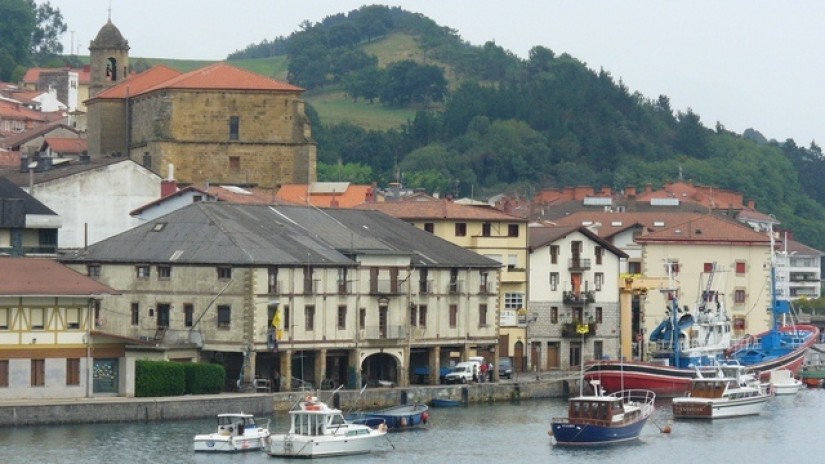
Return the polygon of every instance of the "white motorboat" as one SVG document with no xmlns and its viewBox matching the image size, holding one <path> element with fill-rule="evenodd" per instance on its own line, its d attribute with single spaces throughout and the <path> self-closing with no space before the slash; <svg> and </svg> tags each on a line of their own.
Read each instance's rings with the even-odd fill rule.
<svg viewBox="0 0 825 464">
<path fill-rule="evenodd" d="M 330 408 L 326 403 L 319 401 L 316 397 L 308 396 L 290 412 L 291 425 L 288 432 L 271 436 L 268 451 L 269 456 L 286 457 L 301 457 L 310 458 L 314 457 L 364 454 L 372 452 L 388 432 L 384 424 L 374 429 L 366 425 L 352 423 L 346 420 L 341 410 Z"/>
<path fill-rule="evenodd" d="M 761 383 L 754 374 L 746 372 L 745 367 L 738 364 L 718 365 L 716 375 L 712 377 L 705 377 L 699 372 L 696 379 L 692 379 L 690 389 L 686 396 L 674 398 L 672 405 L 674 417 L 682 419 L 709 419 L 724 418 L 759 414 L 773 394 L 769 383 Z"/>
<path fill-rule="evenodd" d="M 794 395 L 804 386 L 803 382 L 793 376 L 793 372 L 788 369 L 778 369 L 771 372 L 769 381 L 772 389 L 775 395 Z"/>
<path fill-rule="evenodd" d="M 268 419 L 264 426 L 260 426 L 256 423 L 253 415 L 242 413 L 238 414 L 218 414 L 217 419 L 218 423 L 216 432 L 207 434 L 199 434 L 194 437 L 193 446 L 195 452 L 233 452 L 253 450 L 259 450 L 266 447 L 270 435 Z"/>
</svg>

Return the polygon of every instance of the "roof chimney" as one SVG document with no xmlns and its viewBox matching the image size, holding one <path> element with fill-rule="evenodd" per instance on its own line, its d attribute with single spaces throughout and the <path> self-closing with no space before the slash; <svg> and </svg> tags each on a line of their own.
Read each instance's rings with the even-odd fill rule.
<svg viewBox="0 0 825 464">
<path fill-rule="evenodd" d="M 177 184 L 174 178 L 174 165 L 171 163 L 169 163 L 167 173 L 167 179 L 161 181 L 161 198 L 164 198 L 168 196 L 177 192 L 178 190 Z"/>
<path fill-rule="evenodd" d="M 647 194 L 651 194 L 652 192 L 652 183 L 646 183 L 645 188 L 645 193 Z"/>
<path fill-rule="evenodd" d="M 634 198 L 636 195 L 636 190 L 635 186 L 630 186 L 626 187 L 626 196 L 629 198 Z"/>
<path fill-rule="evenodd" d="M 753 199 L 749 199 L 747 203 L 747 207 L 752 210 L 754 210 L 756 209 L 755 204 L 755 200 Z"/>
</svg>

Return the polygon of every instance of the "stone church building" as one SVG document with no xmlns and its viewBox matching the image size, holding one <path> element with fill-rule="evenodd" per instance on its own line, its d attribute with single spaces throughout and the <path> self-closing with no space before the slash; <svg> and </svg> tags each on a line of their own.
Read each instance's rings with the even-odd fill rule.
<svg viewBox="0 0 825 464">
<path fill-rule="evenodd" d="M 88 109 L 88 147 L 90 156 L 127 156 L 163 177 L 169 177 L 171 165 L 177 181 L 183 184 L 230 184 L 270 188 L 289 183 L 307 183 L 315 181 L 316 145 L 311 136 L 311 128 L 301 96 L 304 89 L 220 62 L 185 73 L 160 65 L 138 74 L 129 74 L 128 43 L 110 19 L 90 44 L 90 99 L 85 102 Z"/>
</svg>

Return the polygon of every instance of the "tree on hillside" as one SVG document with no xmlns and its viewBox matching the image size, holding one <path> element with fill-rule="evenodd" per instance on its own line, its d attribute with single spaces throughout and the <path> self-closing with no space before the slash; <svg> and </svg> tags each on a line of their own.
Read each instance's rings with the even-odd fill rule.
<svg viewBox="0 0 825 464">
<path fill-rule="evenodd" d="M 67 30 L 67 26 L 59 9 L 55 8 L 47 1 L 37 6 L 36 11 L 36 26 L 32 34 L 31 44 L 33 53 L 40 56 L 59 55 L 63 52 L 63 48 L 60 38 Z"/>
<path fill-rule="evenodd" d="M 0 80 L 9 81 L 15 67 L 19 65 L 29 65 L 31 52 L 31 38 L 36 25 L 36 13 L 32 0 L 0 0 Z"/>
<path fill-rule="evenodd" d="M 394 24 L 389 7 L 377 5 L 373 5 L 360 8 L 360 9 L 350 13 L 349 17 L 355 20 L 356 25 L 368 42 L 370 42 L 375 38 L 382 36 L 386 34 L 393 29 Z"/>
</svg>

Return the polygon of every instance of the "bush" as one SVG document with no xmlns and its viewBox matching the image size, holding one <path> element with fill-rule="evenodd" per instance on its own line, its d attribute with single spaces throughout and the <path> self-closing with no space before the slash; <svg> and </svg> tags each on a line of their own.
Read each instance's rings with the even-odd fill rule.
<svg viewBox="0 0 825 464">
<path fill-rule="evenodd" d="M 216 394 L 222 391 L 224 384 L 226 375 L 223 366 L 216 364 L 192 363 L 184 363 L 186 384 L 185 388 L 186 394 Z"/>
<path fill-rule="evenodd" d="M 178 396 L 184 394 L 186 386 L 186 380 L 184 364 L 165 361 L 160 361 L 138 360 L 135 367 L 135 397 L 142 397 L 169 396 Z"/>
</svg>

